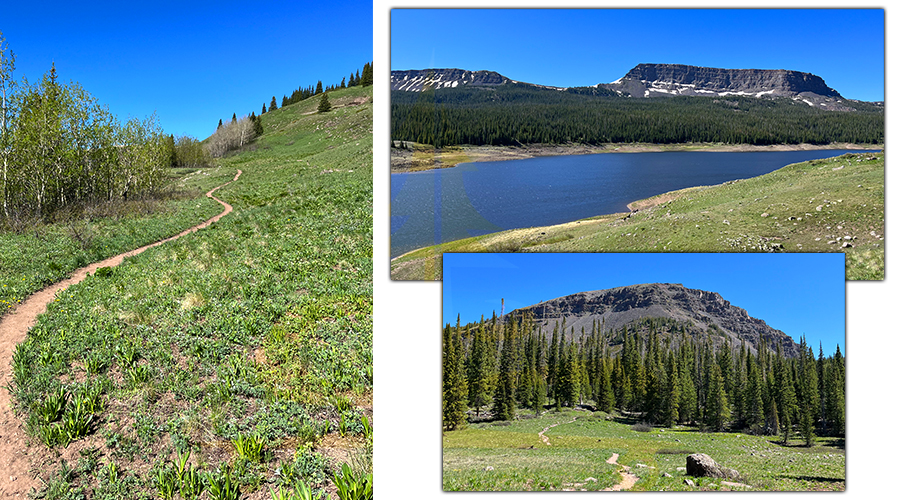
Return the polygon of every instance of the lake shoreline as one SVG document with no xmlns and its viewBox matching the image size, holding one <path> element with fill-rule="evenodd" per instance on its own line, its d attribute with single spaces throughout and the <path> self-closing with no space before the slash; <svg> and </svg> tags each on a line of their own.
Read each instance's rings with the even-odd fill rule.
<svg viewBox="0 0 900 500">
<path fill-rule="evenodd" d="M 603 153 L 633 153 L 686 151 L 699 152 L 754 152 L 777 151 L 798 151 L 840 149 L 883 149 L 885 145 L 867 145 L 844 143 L 833 143 L 825 145 L 801 144 L 752 145 L 746 144 L 702 143 L 658 144 L 627 143 L 616 144 L 602 145 L 569 144 L 563 145 L 535 144 L 516 146 L 455 146 L 437 149 L 416 144 L 410 149 L 391 148 L 391 174 L 433 170 L 453 167 L 461 163 L 502 161 L 551 156 L 596 154 Z"/>
<path fill-rule="evenodd" d="M 622 219 L 626 220 L 632 215 L 672 201 L 690 192 L 717 186 L 731 184 L 737 181 L 730 180 L 721 183 L 693 186 L 667 191 L 654 195 L 633 200 L 627 204 L 627 211 L 623 212 L 616 211 L 588 216 L 556 224 L 509 228 L 475 237 L 461 238 L 449 241 L 436 245 L 427 245 L 407 251 L 389 259 L 392 263 L 429 248 L 438 248 L 446 244 L 461 243 L 468 240 L 475 240 L 486 236 L 495 235 L 512 231 L 525 230 L 538 228 L 543 229 L 559 228 L 575 224 L 585 223 L 601 219 L 606 220 Z M 801 149 L 777 149 L 770 147 L 764 148 L 758 147 L 743 151 L 727 150 L 723 152 L 793 151 L 810 150 L 829 150 L 835 148 L 825 147 L 812 147 Z M 856 147 L 840 148 L 846 150 L 871 150 L 879 148 L 850 145 Z M 631 150 L 630 152 L 652 152 L 646 151 Z M 719 151 L 712 149 L 707 149 L 706 151 Z"/>
</svg>

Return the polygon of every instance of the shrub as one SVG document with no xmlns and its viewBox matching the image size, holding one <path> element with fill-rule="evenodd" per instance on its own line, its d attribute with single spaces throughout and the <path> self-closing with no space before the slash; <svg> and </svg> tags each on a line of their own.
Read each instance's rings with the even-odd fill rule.
<svg viewBox="0 0 900 500">
<path fill-rule="evenodd" d="M 645 422 L 640 422 L 642 423 L 637 423 L 631 426 L 631 430 L 638 432 L 649 432 L 652 430 L 652 426 L 649 424 Z"/>
</svg>

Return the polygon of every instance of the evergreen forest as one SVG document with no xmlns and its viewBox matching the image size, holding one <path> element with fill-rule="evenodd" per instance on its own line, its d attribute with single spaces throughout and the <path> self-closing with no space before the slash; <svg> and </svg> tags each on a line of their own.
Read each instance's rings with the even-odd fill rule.
<svg viewBox="0 0 900 500">
<path fill-rule="evenodd" d="M 580 143 L 594 145 L 610 143 L 647 143 L 668 144 L 693 142 L 762 145 L 783 144 L 826 144 L 840 142 L 859 144 L 881 144 L 884 140 L 884 107 L 872 103 L 853 102 L 856 112 L 826 111 L 786 98 L 765 99 L 735 96 L 726 97 L 679 96 L 644 99 L 620 97 L 605 89 L 575 88 L 559 91 L 512 82 L 492 88 L 451 88 L 418 92 L 392 91 L 391 96 L 391 142 L 429 144 L 438 148 L 456 145 L 506 145 Z"/>
<path fill-rule="evenodd" d="M 565 322 L 555 324 L 551 335 L 544 335 L 529 315 L 501 320 L 495 314 L 490 320 L 464 325 L 446 325 L 443 330 L 443 430 L 463 429 L 469 421 L 514 420 L 518 415 L 539 414 L 548 408 L 581 407 L 609 413 L 620 412 L 650 426 L 690 425 L 706 431 L 737 431 L 758 435 L 778 435 L 782 443 L 799 437 L 809 447 L 818 436 L 843 437 L 845 429 L 845 364 L 839 345 L 833 355 L 825 356 L 820 344 L 817 357 L 802 337 L 797 357 L 787 357 L 779 344 L 773 348 L 761 337 L 756 347 L 745 344 L 735 345 L 714 332 L 700 336 L 689 335 L 685 323 L 659 318 L 646 318 L 607 332 L 597 321 L 589 332 L 566 332 Z"/>
</svg>

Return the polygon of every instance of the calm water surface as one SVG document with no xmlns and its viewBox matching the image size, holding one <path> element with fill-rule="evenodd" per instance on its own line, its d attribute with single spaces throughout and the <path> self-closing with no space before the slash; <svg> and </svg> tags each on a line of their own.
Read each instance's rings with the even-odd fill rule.
<svg viewBox="0 0 900 500">
<path fill-rule="evenodd" d="M 615 153 L 546 157 L 510 161 L 467 163 L 452 168 L 421 172 L 391 174 L 391 257 L 425 246 L 508 229 L 556 224 L 602 214 L 627 211 L 627 203 L 665 192 L 693 186 L 710 185 L 762 175 L 792 163 L 835 156 L 860 150 L 814 150 L 775 152 L 683 152 Z"/>
</svg>

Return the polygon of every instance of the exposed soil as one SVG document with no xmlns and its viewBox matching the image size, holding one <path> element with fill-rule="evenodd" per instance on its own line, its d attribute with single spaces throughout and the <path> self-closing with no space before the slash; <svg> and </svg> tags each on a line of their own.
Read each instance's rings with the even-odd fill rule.
<svg viewBox="0 0 900 500">
<path fill-rule="evenodd" d="M 603 491 L 615 491 L 626 490 L 632 488 L 639 478 L 630 472 L 630 467 L 618 463 L 616 459 L 620 458 L 618 453 L 614 453 L 606 462 L 610 464 L 617 465 L 621 467 L 619 472 L 622 478 L 621 482 L 609 488 L 604 489 Z"/>
<path fill-rule="evenodd" d="M 242 172 L 238 170 L 233 180 L 209 191 L 206 196 L 223 205 L 224 209 L 221 213 L 202 223 L 171 237 L 107 259 L 73 271 L 70 277 L 33 294 L 26 299 L 0 321 L 0 387 L 0 441 L 0 499 L 11 498 L 26 498 L 27 493 L 37 486 L 31 464 L 39 459 L 38 455 L 46 451 L 42 447 L 30 448 L 24 427 L 12 411 L 10 393 L 5 389 L 10 383 L 11 359 L 17 345 L 26 339 L 28 330 L 36 323 L 37 316 L 45 312 L 48 304 L 53 301 L 56 293 L 80 282 L 101 267 L 113 267 L 121 264 L 124 259 L 141 253 L 150 248 L 161 245 L 211 225 L 233 210 L 232 206 L 213 196 L 215 191 L 237 180 Z"/>
<path fill-rule="evenodd" d="M 391 148 L 391 172 L 396 173 L 454 167 L 460 163 L 471 162 L 500 161 L 548 156 L 588 154 L 615 152 L 699 151 L 722 152 L 777 151 L 835 149 L 870 149 L 874 146 L 843 143 L 823 145 L 801 144 L 785 144 L 761 146 L 744 144 L 698 143 L 690 143 L 663 145 L 659 144 L 640 144 L 626 143 L 600 145 L 568 144 L 564 145 L 532 144 L 517 146 L 454 146 L 436 149 L 422 145 L 416 145 L 411 149 Z"/>
<path fill-rule="evenodd" d="M 539 431 L 539 436 L 545 445 L 551 446 L 549 438 L 544 434 L 552 428 L 562 424 L 573 423 L 578 418 L 576 417 L 571 420 L 571 421 L 554 424 L 549 426 L 545 428 L 540 432 Z"/>
</svg>

